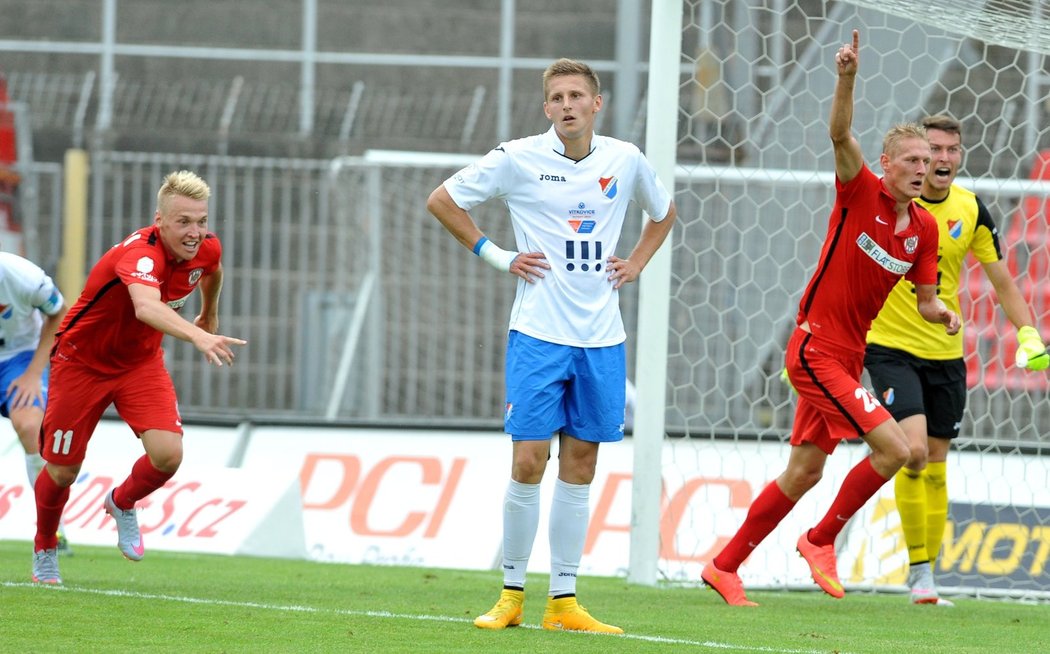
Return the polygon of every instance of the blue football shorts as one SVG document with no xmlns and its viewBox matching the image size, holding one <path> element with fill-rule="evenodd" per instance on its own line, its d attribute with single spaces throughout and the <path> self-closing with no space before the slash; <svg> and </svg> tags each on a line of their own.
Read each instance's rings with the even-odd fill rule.
<svg viewBox="0 0 1050 654">
<path fill-rule="evenodd" d="M 0 403 L 0 416 L 9 417 L 9 402 L 11 398 L 7 390 L 12 381 L 24 373 L 31 362 L 34 355 L 34 351 L 23 351 L 9 359 L 0 363 Z M 34 406 L 45 407 L 47 398 L 47 387 L 49 370 L 45 368 L 42 378 L 43 405 L 39 399 L 34 399 Z"/>
<path fill-rule="evenodd" d="M 626 370 L 625 344 L 587 348 L 550 343 L 512 330 L 509 335 L 506 358 L 506 401 L 504 417 L 505 430 L 515 440 L 549 440 L 558 431 L 588 442 L 612 442 L 622 440 L 624 433 Z"/>
</svg>

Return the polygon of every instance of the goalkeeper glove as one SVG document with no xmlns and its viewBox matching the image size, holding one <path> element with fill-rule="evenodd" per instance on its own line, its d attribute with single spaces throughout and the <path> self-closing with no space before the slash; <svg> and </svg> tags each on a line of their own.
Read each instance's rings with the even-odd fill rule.
<svg viewBox="0 0 1050 654">
<path fill-rule="evenodd" d="M 1050 365 L 1050 355 L 1039 334 L 1035 328 L 1030 326 L 1024 326 L 1019 329 L 1017 334 L 1018 346 L 1015 362 L 1017 366 L 1036 371 L 1047 369 Z"/>
<path fill-rule="evenodd" d="M 781 381 L 789 387 L 791 391 L 797 393 L 797 391 L 793 385 L 788 374 L 786 367 L 781 369 L 780 376 Z"/>
</svg>

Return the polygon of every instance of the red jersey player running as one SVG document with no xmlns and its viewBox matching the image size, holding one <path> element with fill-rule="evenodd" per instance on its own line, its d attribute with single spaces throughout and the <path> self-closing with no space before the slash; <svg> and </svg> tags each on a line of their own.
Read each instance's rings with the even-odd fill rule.
<svg viewBox="0 0 1050 654">
<path fill-rule="evenodd" d="M 787 345 L 786 371 L 799 396 L 791 439 L 792 449 L 786 470 L 758 495 L 737 533 L 702 571 L 702 579 L 732 605 L 756 606 L 747 599 L 737 570 L 744 560 L 821 478 L 826 459 L 841 439 L 862 437 L 873 452 L 849 472 L 824 519 L 799 537 L 796 549 L 809 565 L 814 581 L 827 593 L 839 599 L 845 595 L 836 570 L 835 538 L 849 519 L 908 459 L 908 443 L 901 427 L 860 382 L 867 330 L 892 289 L 902 276 L 915 283 L 918 312 L 929 322 L 943 324 L 950 334 L 960 328 L 960 319 L 935 296 L 938 232 L 934 218 L 912 200 L 919 196 L 931 153 L 923 128 L 914 124 L 897 125 L 885 135 L 880 163 L 885 175 L 881 180 L 865 165 L 859 144 L 852 134 L 853 93 L 858 65 L 859 33 L 854 29 L 852 44 L 845 44 L 835 54 L 838 76 L 831 108 L 829 130 L 835 156 L 836 199 L 817 269 L 802 297 L 794 331 Z"/>
<path fill-rule="evenodd" d="M 182 461 L 182 428 L 173 384 L 164 364 L 161 343 L 164 333 L 192 343 L 212 365 L 233 365 L 232 345 L 244 345 L 246 341 L 217 334 L 218 302 L 223 275 L 220 240 L 207 230 L 209 186 L 193 172 L 181 171 L 168 174 L 159 190 L 153 225 L 136 231 L 104 254 L 91 270 L 82 293 L 57 332 L 51 357 L 50 394 L 41 429 L 41 454 L 47 463 L 35 482 L 37 526 L 34 544 L 33 581 L 43 583 L 62 583 L 58 568 L 56 533 L 59 520 L 85 456 L 87 444 L 105 409 L 111 404 L 141 440 L 145 453 L 133 466 L 130 475 L 104 499 L 105 510 L 116 520 L 119 550 L 131 561 L 142 560 L 144 549 L 135 512 L 135 502 L 149 495 L 173 476 Z M 198 287 L 202 298 L 200 314 L 191 323 L 176 313 Z"/>
</svg>

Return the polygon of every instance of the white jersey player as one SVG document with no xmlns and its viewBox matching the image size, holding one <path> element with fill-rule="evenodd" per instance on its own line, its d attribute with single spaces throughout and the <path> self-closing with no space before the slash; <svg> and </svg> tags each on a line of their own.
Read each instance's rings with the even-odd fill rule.
<svg viewBox="0 0 1050 654">
<path fill-rule="evenodd" d="M 676 214 L 672 198 L 636 145 L 594 134 L 594 120 L 602 105 L 598 78 L 588 65 L 563 58 L 544 71 L 544 112 L 553 125 L 546 133 L 506 142 L 444 182 L 429 196 L 428 209 L 463 244 L 496 268 L 520 277 L 511 313 L 506 360 L 505 430 L 513 439 L 512 475 L 504 500 L 503 591 L 495 607 L 474 621 L 479 628 L 498 629 L 521 624 L 526 568 L 539 522 L 539 489 L 555 434 L 559 436 L 558 473 L 550 515 L 551 571 L 547 603 L 542 625 L 546 629 L 622 633 L 621 629 L 595 620 L 576 602 L 576 580 L 589 518 L 589 487 L 594 475 L 599 444 L 623 439 L 626 383 L 625 334 L 618 304 L 618 288 L 636 279 L 671 230 Z M 492 198 L 507 204 L 515 236 L 515 250 L 505 251 L 486 238 L 467 211 Z M 626 259 L 615 255 L 629 204 L 633 202 L 648 214 L 638 241 Z"/>
<path fill-rule="evenodd" d="M 43 464 L 38 448 L 39 431 L 47 398 L 48 360 L 56 331 L 68 309 L 60 292 L 50 277 L 39 267 L 25 258 L 6 252 L 0 252 L 0 415 L 9 418 L 25 452 L 26 464 L 30 485 L 34 484 Z M 69 551 L 64 535 L 60 530 L 60 550 Z"/>
<path fill-rule="evenodd" d="M 545 133 L 505 143 L 443 184 L 453 201 L 466 212 L 490 198 L 504 200 L 509 210 L 518 250 L 543 252 L 551 269 L 542 283 L 530 285 L 519 282 L 508 328 L 551 343 L 584 347 L 599 347 L 623 343 L 626 338 L 618 304 L 618 292 L 608 279 L 615 269 L 605 260 L 616 251 L 629 202 L 633 201 L 658 220 L 666 216 L 671 198 L 638 148 L 632 144 L 594 134 L 589 152 L 580 162 L 567 157 L 555 127 Z"/>
</svg>

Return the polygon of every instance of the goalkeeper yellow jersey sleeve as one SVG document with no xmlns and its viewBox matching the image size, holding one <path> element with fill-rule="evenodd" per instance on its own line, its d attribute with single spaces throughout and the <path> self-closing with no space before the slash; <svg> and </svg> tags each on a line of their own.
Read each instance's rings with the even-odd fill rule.
<svg viewBox="0 0 1050 654">
<path fill-rule="evenodd" d="M 921 198 L 916 200 L 936 218 L 939 232 L 937 294 L 948 307 L 962 317 L 959 297 L 961 276 L 967 253 L 971 251 L 978 262 L 989 263 L 1003 259 L 996 226 L 987 208 L 974 193 L 953 183 L 946 198 L 938 202 Z M 905 351 L 921 358 L 935 360 L 948 360 L 963 358 L 963 328 L 956 335 L 948 336 L 942 325 L 927 322 L 919 315 L 916 304 L 915 285 L 903 278 L 892 291 L 873 323 L 867 336 L 867 342 Z"/>
</svg>

